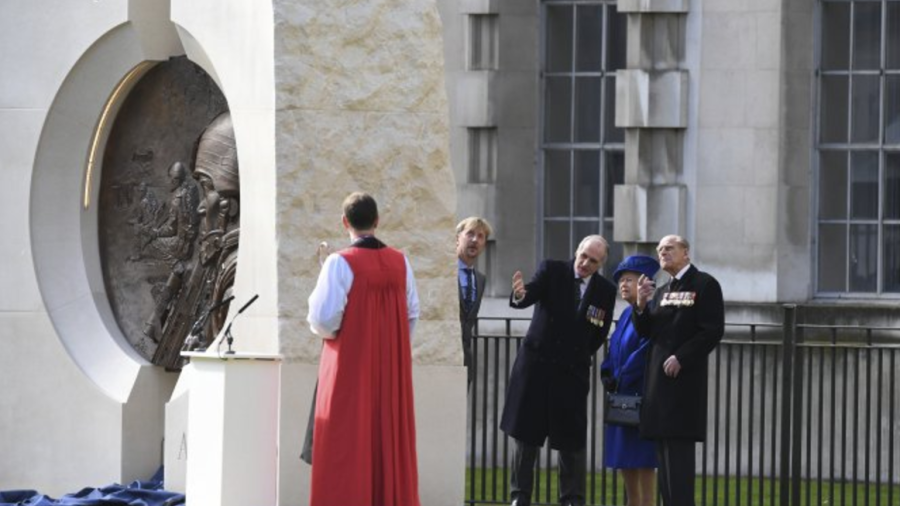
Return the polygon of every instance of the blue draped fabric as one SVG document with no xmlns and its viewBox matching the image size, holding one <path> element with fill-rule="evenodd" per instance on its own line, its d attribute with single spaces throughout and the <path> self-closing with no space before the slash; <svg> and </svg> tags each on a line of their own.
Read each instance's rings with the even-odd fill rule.
<svg viewBox="0 0 900 506">
<path fill-rule="evenodd" d="M 56 499 L 40 494 L 33 490 L 20 490 L 0 491 L 0 506 L 157 506 L 185 506 L 185 495 L 163 490 L 162 468 L 149 481 L 135 481 L 126 486 L 115 484 L 100 488 L 85 488 L 76 493 L 68 494 Z"/>
</svg>

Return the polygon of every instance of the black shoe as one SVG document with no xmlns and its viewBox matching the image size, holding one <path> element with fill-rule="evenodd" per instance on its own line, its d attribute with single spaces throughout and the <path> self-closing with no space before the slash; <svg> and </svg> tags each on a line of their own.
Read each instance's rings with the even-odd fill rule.
<svg viewBox="0 0 900 506">
<path fill-rule="evenodd" d="M 528 497 L 521 496 L 513 499 L 511 506 L 529 506 L 531 505 L 530 498 Z"/>
</svg>

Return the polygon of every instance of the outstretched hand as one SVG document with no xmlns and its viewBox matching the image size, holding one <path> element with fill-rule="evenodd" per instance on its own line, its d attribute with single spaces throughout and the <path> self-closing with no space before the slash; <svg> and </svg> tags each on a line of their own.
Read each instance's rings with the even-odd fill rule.
<svg viewBox="0 0 900 506">
<path fill-rule="evenodd" d="M 655 289 L 655 281 L 645 275 L 641 275 L 638 281 L 637 308 L 639 312 L 643 311 L 650 299 L 652 299 Z"/>
<path fill-rule="evenodd" d="M 317 248 L 317 256 L 320 266 L 323 265 L 326 259 L 332 252 L 332 250 L 328 242 L 322 241 Z"/>
<path fill-rule="evenodd" d="M 512 278 L 512 285 L 513 297 L 515 301 L 520 301 L 525 298 L 526 292 L 524 285 L 523 277 L 521 271 L 516 271 Z"/>
</svg>

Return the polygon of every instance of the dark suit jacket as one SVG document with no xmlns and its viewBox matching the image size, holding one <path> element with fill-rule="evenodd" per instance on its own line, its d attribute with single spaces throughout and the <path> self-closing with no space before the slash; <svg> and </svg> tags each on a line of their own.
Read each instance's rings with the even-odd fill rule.
<svg viewBox="0 0 900 506">
<path fill-rule="evenodd" d="M 682 278 L 677 289 L 669 291 L 671 283 L 658 289 L 651 304 L 639 315 L 633 312 L 633 320 L 639 335 L 648 336 L 652 344 L 645 374 L 645 391 L 641 414 L 640 433 L 645 439 L 680 439 L 703 441 L 706 433 L 707 403 L 707 356 L 717 345 L 724 335 L 724 305 L 721 287 L 715 278 L 691 266 Z M 682 367 L 677 377 L 671 378 L 663 373 L 663 362 L 674 353 Z"/>
<path fill-rule="evenodd" d="M 520 347 L 510 376 L 501 423 L 501 427 L 507 434 L 530 445 L 539 446 L 549 437 L 551 448 L 568 451 L 585 449 L 587 429 L 587 403 L 590 386 L 590 369 L 592 357 L 603 343 L 610 329 L 616 297 L 616 287 L 597 273 L 592 276 L 581 303 L 576 305 L 574 262 L 547 260 L 540 265 L 534 277 L 526 286 L 527 295 L 519 304 L 510 297 L 511 307 L 524 308 L 536 304 L 530 327 Z"/>
<path fill-rule="evenodd" d="M 474 379 L 474 370 L 472 366 L 472 339 L 485 287 L 486 278 L 484 274 L 476 270 L 474 272 L 476 288 L 476 293 L 475 300 L 467 314 L 464 307 L 464 295 L 462 290 L 462 286 L 458 283 L 459 308 L 462 342 L 462 347 L 464 354 L 464 364 L 467 368 L 468 382 L 471 383 Z"/>
</svg>

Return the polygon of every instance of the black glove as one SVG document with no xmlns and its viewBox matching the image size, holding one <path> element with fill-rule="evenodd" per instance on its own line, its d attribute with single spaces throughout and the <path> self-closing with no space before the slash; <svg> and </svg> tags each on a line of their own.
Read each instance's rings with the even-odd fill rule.
<svg viewBox="0 0 900 506">
<path fill-rule="evenodd" d="M 609 392 L 616 392 L 617 387 L 617 383 L 614 377 L 610 374 L 603 371 L 601 373 L 601 382 L 605 390 Z"/>
</svg>

